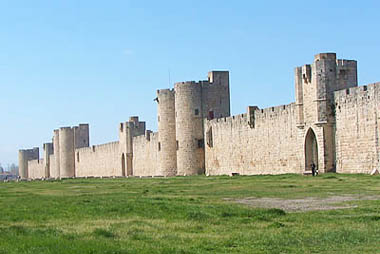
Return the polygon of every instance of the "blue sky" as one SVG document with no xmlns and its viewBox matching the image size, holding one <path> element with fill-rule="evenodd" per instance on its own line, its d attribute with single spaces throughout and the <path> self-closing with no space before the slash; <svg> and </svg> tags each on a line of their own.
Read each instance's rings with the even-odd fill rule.
<svg viewBox="0 0 380 254">
<path fill-rule="evenodd" d="M 153 101 L 156 89 L 171 87 L 173 82 L 206 79 L 208 70 L 229 70 L 231 81 L 231 105 L 233 114 L 244 113 L 247 105 L 257 105 L 262 108 L 274 105 L 286 104 L 294 101 L 294 67 L 312 62 L 314 54 L 321 52 L 337 52 L 339 58 L 358 60 L 360 85 L 380 81 L 380 72 L 377 60 L 380 55 L 379 11 L 380 1 L 297 1 L 241 1 L 199 0 L 187 1 L 67 0 L 63 1 L 33 0 L 0 0 L 0 163 L 5 164 L 17 162 L 17 150 L 40 145 L 51 140 L 53 129 L 63 126 L 75 125 L 82 122 L 90 124 L 91 145 L 117 140 L 117 127 L 119 122 L 125 121 L 132 115 L 137 115 L 147 122 L 147 128 L 157 130 L 156 105 Z"/>
</svg>

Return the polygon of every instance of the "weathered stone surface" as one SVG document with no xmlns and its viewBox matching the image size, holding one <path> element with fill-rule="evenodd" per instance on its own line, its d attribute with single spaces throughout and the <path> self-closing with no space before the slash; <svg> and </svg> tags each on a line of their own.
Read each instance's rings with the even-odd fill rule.
<svg viewBox="0 0 380 254">
<path fill-rule="evenodd" d="M 40 160 L 38 150 L 20 150 L 19 155 L 20 174 L 22 178 L 67 177 L 164 176 L 201 174 L 212 175 L 234 175 L 273 174 L 310 172 L 313 163 L 319 172 L 364 173 L 380 173 L 372 170 L 380 166 L 379 118 L 380 100 L 380 83 L 357 87 L 357 62 L 353 60 L 338 60 L 335 53 L 323 53 L 315 55 L 313 64 L 295 68 L 295 103 L 262 109 L 255 106 L 248 107 L 247 113 L 230 117 L 230 102 L 229 73 L 225 71 L 213 71 L 208 74 L 208 80 L 197 82 L 193 81 L 176 83 L 173 89 L 157 90 L 158 120 L 158 132 L 146 131 L 145 122 L 139 121 L 138 117 L 131 117 L 128 122 L 119 124 L 119 141 L 90 147 L 89 142 L 89 128 L 87 124 L 82 124 L 77 127 L 66 127 L 54 131 L 53 143 L 44 144 L 44 160 Z"/>
</svg>

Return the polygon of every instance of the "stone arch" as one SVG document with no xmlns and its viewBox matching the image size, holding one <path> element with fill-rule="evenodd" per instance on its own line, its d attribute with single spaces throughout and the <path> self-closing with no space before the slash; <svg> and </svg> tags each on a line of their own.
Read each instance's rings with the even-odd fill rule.
<svg viewBox="0 0 380 254">
<path fill-rule="evenodd" d="M 307 132 L 307 133 L 305 137 L 304 151 L 305 155 L 305 170 L 310 171 L 311 169 L 311 164 L 314 163 L 318 169 L 318 146 L 317 139 L 315 133 L 311 127 Z"/>
<path fill-rule="evenodd" d="M 126 176 L 126 172 L 125 167 L 126 167 L 125 156 L 123 152 L 121 159 L 122 176 L 124 177 Z"/>
</svg>

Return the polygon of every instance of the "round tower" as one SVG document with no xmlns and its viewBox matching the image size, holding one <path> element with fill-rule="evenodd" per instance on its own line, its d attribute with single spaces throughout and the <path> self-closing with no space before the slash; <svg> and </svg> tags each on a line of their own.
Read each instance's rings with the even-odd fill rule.
<svg viewBox="0 0 380 254">
<path fill-rule="evenodd" d="M 54 156 L 55 164 L 55 171 L 53 172 L 51 172 L 51 177 L 58 178 L 60 175 L 60 157 L 59 140 L 59 130 L 54 130 L 53 145 Z"/>
<path fill-rule="evenodd" d="M 59 140 L 60 162 L 60 177 L 66 178 L 69 177 L 74 177 L 75 175 L 75 162 L 74 141 L 74 129 L 73 129 L 69 127 L 64 127 L 59 129 Z"/>
<path fill-rule="evenodd" d="M 23 150 L 19 150 L 18 158 L 19 162 L 19 176 L 23 179 L 27 179 L 28 177 L 28 156 L 27 151 Z"/>
<path fill-rule="evenodd" d="M 200 83 L 192 82 L 175 83 L 175 105 L 177 152 L 177 175 L 193 175 L 202 173 L 204 168 L 204 149 L 202 111 L 202 88 Z"/>
<path fill-rule="evenodd" d="M 177 166 L 176 151 L 177 147 L 176 136 L 175 104 L 175 95 L 174 90 L 164 89 L 162 90 L 157 90 L 158 116 L 158 121 L 159 143 L 158 147 L 159 151 L 159 161 L 158 165 L 159 171 L 159 175 L 166 176 L 175 176 L 177 173 Z"/>
<path fill-rule="evenodd" d="M 36 147 L 32 149 L 23 150 L 19 150 L 19 155 L 18 153 L 19 159 L 19 175 L 22 179 L 26 179 L 29 178 L 28 161 L 33 160 L 38 160 L 39 158 L 39 149 L 40 148 Z"/>
</svg>

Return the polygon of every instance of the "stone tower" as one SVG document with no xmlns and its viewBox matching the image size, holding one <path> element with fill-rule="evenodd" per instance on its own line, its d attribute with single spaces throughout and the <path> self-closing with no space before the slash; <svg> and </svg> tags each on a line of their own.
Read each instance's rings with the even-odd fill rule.
<svg viewBox="0 0 380 254">
<path fill-rule="evenodd" d="M 229 79 L 229 71 L 211 71 L 208 76 L 208 80 L 196 82 L 195 81 L 175 83 L 175 113 L 176 131 L 177 153 L 177 175 L 192 175 L 204 173 L 205 166 L 204 135 L 204 118 L 210 119 L 230 116 L 230 102 Z"/>
<path fill-rule="evenodd" d="M 204 151 L 202 142 L 203 142 L 202 95 L 202 81 L 198 83 L 193 81 L 191 82 L 183 82 L 175 84 L 176 134 L 176 138 L 178 146 L 177 155 L 177 175 L 193 175 L 200 174 L 204 168 Z"/>
<path fill-rule="evenodd" d="M 166 89 L 157 90 L 158 117 L 158 130 L 159 134 L 158 147 L 159 160 L 158 171 L 157 175 L 166 176 L 175 176 L 177 173 L 177 159 L 176 152 L 177 148 L 176 135 L 176 129 L 175 106 L 175 95 L 174 90 Z"/>
<path fill-rule="evenodd" d="M 19 157 L 19 175 L 22 179 L 26 179 L 29 177 L 28 174 L 28 161 L 31 160 L 38 160 L 39 158 L 39 149 L 37 146 L 36 148 L 23 150 L 19 150 L 18 159 Z"/>
<path fill-rule="evenodd" d="M 140 122 L 138 117 L 130 117 L 129 121 L 124 123 L 120 123 L 119 130 L 119 135 L 120 163 L 122 171 L 122 176 L 133 176 L 133 137 L 145 134 L 146 124 L 145 122 Z"/>
<path fill-rule="evenodd" d="M 43 144 L 44 156 L 44 162 L 45 176 L 46 178 L 50 178 L 51 174 L 50 173 L 50 155 L 53 154 L 54 150 L 53 147 L 53 143 L 45 143 Z"/>
<path fill-rule="evenodd" d="M 54 129 L 53 144 L 54 157 L 55 163 L 54 161 L 55 167 L 55 171 L 50 170 L 50 177 L 57 178 L 60 176 L 60 157 L 59 140 L 59 129 L 55 130 Z"/>
<path fill-rule="evenodd" d="M 54 135 L 53 142 L 54 150 L 55 158 L 58 163 L 56 165 L 56 169 L 59 177 L 66 178 L 71 177 L 75 177 L 75 149 L 89 146 L 89 124 L 80 124 L 79 126 L 71 127 L 64 127 L 60 128 L 58 132 L 54 130 Z"/>
<path fill-rule="evenodd" d="M 307 171 L 312 163 L 316 164 L 322 172 L 335 172 L 335 136 L 334 132 L 335 124 L 335 116 L 334 91 L 357 86 L 357 65 L 356 61 L 350 60 L 336 60 L 336 53 L 323 53 L 315 55 L 313 65 L 306 65 L 295 68 L 296 119 L 297 125 L 301 132 L 304 139 L 303 144 L 305 167 Z"/>
<path fill-rule="evenodd" d="M 73 177 L 75 176 L 75 158 L 74 135 L 74 129 L 70 127 L 63 127 L 59 129 L 59 144 L 60 160 L 59 165 L 60 163 L 60 177 L 64 178 Z"/>
<path fill-rule="evenodd" d="M 89 147 L 89 124 L 79 124 L 79 126 L 75 126 L 74 129 L 74 146 L 76 150 L 78 148 Z"/>
</svg>

